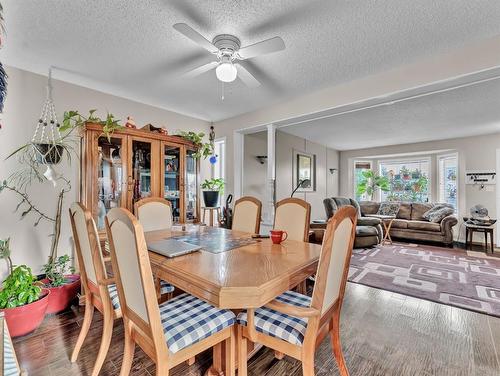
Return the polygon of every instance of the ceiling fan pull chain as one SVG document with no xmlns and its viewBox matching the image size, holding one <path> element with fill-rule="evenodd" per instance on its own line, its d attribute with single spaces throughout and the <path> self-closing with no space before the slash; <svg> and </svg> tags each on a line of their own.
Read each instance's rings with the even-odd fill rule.
<svg viewBox="0 0 500 376">
<path fill-rule="evenodd" d="M 221 99 L 223 102 L 225 98 L 224 91 L 224 82 L 221 81 L 222 90 Z"/>
</svg>

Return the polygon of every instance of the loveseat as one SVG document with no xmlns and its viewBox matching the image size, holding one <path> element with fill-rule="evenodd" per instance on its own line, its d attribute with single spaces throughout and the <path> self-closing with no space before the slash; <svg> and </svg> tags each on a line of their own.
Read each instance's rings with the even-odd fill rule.
<svg viewBox="0 0 500 376">
<path fill-rule="evenodd" d="M 457 218 L 453 215 L 446 216 L 439 223 L 430 222 L 423 217 L 423 214 L 433 207 L 439 204 L 429 203 L 413 203 L 401 202 L 396 218 L 393 222 L 390 232 L 391 237 L 408 240 L 441 242 L 446 245 L 453 245 L 453 228 L 458 222 Z M 363 216 L 377 213 L 381 203 L 370 201 L 361 201 L 359 204 L 362 217 Z"/>
<path fill-rule="evenodd" d="M 331 197 L 323 200 L 324 205 L 327 217 L 328 218 L 332 217 L 340 207 L 348 205 L 355 207 L 358 214 L 354 247 L 357 248 L 362 248 L 372 246 L 380 243 L 383 237 L 381 220 L 377 218 L 363 217 L 360 208 L 360 206 L 357 201 L 350 198 L 340 197 Z"/>
</svg>

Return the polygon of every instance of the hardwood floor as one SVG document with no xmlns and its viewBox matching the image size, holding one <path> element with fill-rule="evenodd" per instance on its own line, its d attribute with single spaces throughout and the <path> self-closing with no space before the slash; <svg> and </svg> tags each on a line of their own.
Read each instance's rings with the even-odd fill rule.
<svg viewBox="0 0 500 376">
<path fill-rule="evenodd" d="M 342 315 L 342 326 L 341 331 L 346 362 L 352 376 L 381 375 L 387 376 L 422 375 L 482 375 L 500 375 L 500 319 L 452 307 L 355 284 L 348 283 Z M 74 306 L 72 310 L 56 316 L 48 317 L 36 333 L 13 341 L 21 366 L 31 375 L 89 375 L 98 350 L 102 327 L 100 314 L 96 313 L 90 331 L 77 363 L 71 364 L 69 360 L 83 317 L 83 308 Z M 280 361 L 274 359 L 274 352 L 262 348 L 249 362 L 249 375 L 286 376 L 302 375 L 299 362 L 287 357 Z M 123 327 L 120 322 L 116 321 L 110 350 L 100 375 L 117 375 L 121 366 Z M 327 337 L 316 354 L 316 376 L 339 375 L 330 347 Z M 172 370 L 171 375 L 180 376 L 202 375 L 211 364 L 211 353 L 206 353 L 198 357 L 194 366 L 181 365 Z M 141 350 L 136 349 L 132 375 L 154 375 L 155 366 Z"/>
</svg>

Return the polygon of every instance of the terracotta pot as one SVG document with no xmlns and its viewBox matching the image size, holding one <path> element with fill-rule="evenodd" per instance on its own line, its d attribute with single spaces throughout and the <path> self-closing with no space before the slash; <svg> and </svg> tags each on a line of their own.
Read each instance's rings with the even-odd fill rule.
<svg viewBox="0 0 500 376">
<path fill-rule="evenodd" d="M 42 289 L 43 296 L 38 300 L 32 303 L 23 306 L 12 308 L 0 309 L 0 311 L 4 313 L 11 337 L 16 337 L 26 335 L 36 330 L 44 319 L 49 301 L 50 291 L 47 289 Z"/>
<path fill-rule="evenodd" d="M 64 277 L 71 281 L 61 286 L 55 287 L 45 286 L 46 289 L 50 290 L 49 303 L 47 309 L 47 314 L 52 314 L 60 312 L 66 309 L 74 298 L 76 297 L 80 289 L 80 276 L 71 274 Z M 51 282 L 47 279 L 42 279 L 41 282 L 47 285 Z"/>
</svg>

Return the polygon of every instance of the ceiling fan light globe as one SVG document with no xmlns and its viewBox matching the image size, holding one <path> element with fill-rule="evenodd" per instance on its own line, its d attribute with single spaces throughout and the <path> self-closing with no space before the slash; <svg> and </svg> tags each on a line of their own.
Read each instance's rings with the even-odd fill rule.
<svg viewBox="0 0 500 376">
<path fill-rule="evenodd" d="M 237 76 L 237 72 L 236 68 L 232 63 L 228 62 L 223 62 L 218 65 L 216 69 L 216 75 L 219 80 L 227 83 L 231 82 L 235 80 Z"/>
</svg>

